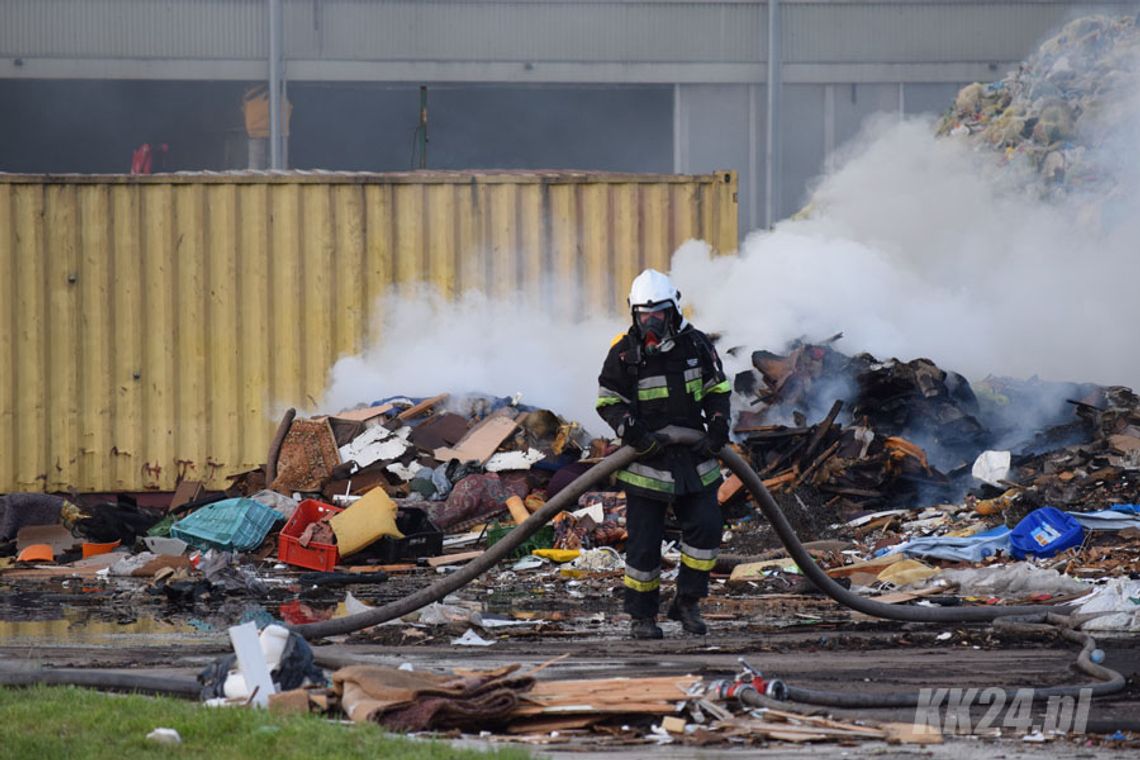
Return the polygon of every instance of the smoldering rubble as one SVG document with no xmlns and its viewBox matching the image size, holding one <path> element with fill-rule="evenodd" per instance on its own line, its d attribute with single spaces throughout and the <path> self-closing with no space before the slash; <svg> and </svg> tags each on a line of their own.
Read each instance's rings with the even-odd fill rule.
<svg viewBox="0 0 1140 760">
<path fill-rule="evenodd" d="M 791 708 L 744 709 L 729 697 L 745 686 L 778 699 L 779 681 L 742 663 L 739 673 L 615 678 L 561 678 L 556 663 L 476 669 L 329 662 L 287 626 L 339 619 L 409 596 L 477 558 L 619 445 L 596 434 L 597 422 L 529 403 L 526 395 L 428 394 L 390 396 L 307 415 L 285 414 L 262 468 L 228 474 L 223 491 L 185 480 L 168 504 L 150 507 L 129 495 L 8 494 L 0 498 L 0 575 L 6 619 L 142 627 L 207 635 L 228 633 L 236 651 L 204 667 L 188 691 L 211 705 L 247 705 L 375 723 L 400 732 L 454 731 L 545 745 L 763 745 L 776 742 L 939 742 L 940 734 L 881 721 L 841 721 Z M 916 354 L 874 356 L 837 334 L 718 348 L 744 369 L 734 375 L 733 447 L 759 472 L 818 564 L 851 590 L 889 605 L 1004 605 L 1067 602 L 1087 616 L 1082 629 L 1122 636 L 1140 629 L 1140 398 L 1126 386 L 973 375 Z M 513 647 L 582 639 L 604 648 L 624 635 L 628 619 L 619 612 L 626 534 L 624 493 L 612 481 L 582 496 L 493 569 L 460 590 L 404 616 L 336 639 L 342 642 L 395 646 L 401 651 L 497 651 L 508 661 Z M 965 88 L 938 129 L 998 151 L 1003 166 L 1029 165 L 1047 197 L 1088 188 L 1100 171 L 1077 142 L 1104 97 L 1122 97 L 1117 76 L 1136 51 L 1134 18 L 1074 20 L 1010 77 Z M 866 621 L 817 593 L 762 519 L 738 478 L 729 477 L 719 491 L 726 529 L 707 608 L 714 644 L 720 638 L 805 628 L 811 631 L 857 630 Z M 963 646 L 975 641 L 962 632 L 905 631 L 898 645 Z M 669 520 L 663 552 L 666 584 L 676 577 L 679 527 Z M 251 653 L 264 669 L 240 664 Z"/>
</svg>

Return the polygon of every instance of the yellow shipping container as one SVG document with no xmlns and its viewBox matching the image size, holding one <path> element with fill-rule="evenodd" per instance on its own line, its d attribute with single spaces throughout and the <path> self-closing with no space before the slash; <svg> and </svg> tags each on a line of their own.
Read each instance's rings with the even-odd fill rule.
<svg viewBox="0 0 1140 760">
<path fill-rule="evenodd" d="M 171 490 L 181 478 L 201 479 L 218 488 L 224 475 L 261 464 L 277 421 L 275 402 L 311 406 L 324 392 L 328 371 L 338 358 L 362 350 L 375 300 L 393 288 L 422 281 L 452 297 L 473 288 L 495 295 L 536 294 L 551 281 L 580 288 L 590 309 L 618 310 L 630 280 L 644 266 L 668 269 L 671 253 L 685 240 L 699 237 L 724 253 L 737 249 L 737 177 L 731 172 L 692 176 L 544 172 L 470 173 L 419 172 L 403 174 L 324 173 L 48 176 L 0 175 L 0 491 L 112 491 Z"/>
</svg>

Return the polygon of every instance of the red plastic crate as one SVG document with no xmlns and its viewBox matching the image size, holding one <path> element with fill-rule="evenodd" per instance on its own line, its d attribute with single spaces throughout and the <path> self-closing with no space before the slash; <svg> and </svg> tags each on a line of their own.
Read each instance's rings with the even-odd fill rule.
<svg viewBox="0 0 1140 760">
<path fill-rule="evenodd" d="M 309 524 L 316 522 L 326 516 L 343 512 L 340 508 L 312 499 L 308 499 L 301 502 L 288 522 L 279 534 L 278 559 L 285 563 L 314 570 L 328 572 L 333 570 L 339 559 L 339 553 L 336 545 L 312 542 L 307 547 L 300 545 L 299 538 Z"/>
</svg>

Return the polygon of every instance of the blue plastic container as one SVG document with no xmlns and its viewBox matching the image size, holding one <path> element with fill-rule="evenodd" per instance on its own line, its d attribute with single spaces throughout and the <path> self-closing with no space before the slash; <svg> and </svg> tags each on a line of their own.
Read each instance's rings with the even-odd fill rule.
<svg viewBox="0 0 1140 760">
<path fill-rule="evenodd" d="M 1052 507 L 1042 507 L 1026 515 L 1010 533 L 1011 552 L 1014 558 L 1023 559 L 1027 556 L 1049 557 L 1082 543 L 1084 535 L 1083 529 L 1079 523 L 1070 516 Z"/>
<path fill-rule="evenodd" d="M 247 551 L 260 545 L 275 522 L 284 519 L 279 512 L 256 501 L 245 498 L 235 498 L 212 503 L 197 510 L 171 527 L 170 535 L 202 549 L 213 548 L 232 551 Z"/>
</svg>

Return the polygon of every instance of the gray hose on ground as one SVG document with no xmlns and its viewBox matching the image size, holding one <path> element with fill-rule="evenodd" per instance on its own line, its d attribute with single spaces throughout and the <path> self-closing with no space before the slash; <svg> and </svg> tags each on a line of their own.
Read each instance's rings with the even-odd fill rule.
<svg viewBox="0 0 1140 760">
<path fill-rule="evenodd" d="M 515 529 L 476 559 L 438 582 L 404 598 L 369 611 L 331 620 L 292 626 L 292 630 L 307 638 L 318 638 L 349 633 L 386 622 L 410 613 L 443 598 L 479 577 L 529 538 L 558 513 L 574 504 L 582 493 L 636 459 L 638 454 L 630 447 L 622 447 L 571 483 Z M 719 454 L 720 458 L 743 482 L 806 577 L 824 593 L 845 606 L 878 618 L 917 622 L 983 622 L 1010 615 L 1042 615 L 1046 606 L 976 607 L 936 608 L 884 604 L 867 599 L 845 589 L 830 578 L 815 562 L 800 541 L 759 477 L 738 454 L 726 446 Z M 669 426 L 661 431 L 677 444 L 693 445 L 704 437 L 699 431 Z"/>
<path fill-rule="evenodd" d="M 739 454 L 727 447 L 719 453 L 721 459 L 741 480 L 806 578 L 825 594 L 844 606 L 877 618 L 913 622 L 986 622 L 1011 615 L 1026 616 L 1041 615 L 1050 610 L 1064 610 L 1059 606 L 1041 605 L 1037 606 L 931 607 L 886 604 L 863 597 L 840 586 L 821 568 L 804 548 L 791 526 L 759 477 Z M 692 443 L 700 439 L 700 433 L 690 430 L 674 431 L 673 439 L 680 443 Z"/>
<path fill-rule="evenodd" d="M 1059 626 L 1063 637 L 1085 644 L 1076 664 L 1083 672 L 1104 681 L 1092 686 L 1063 686 L 1035 690 L 1042 697 L 1079 694 L 1082 688 L 1091 688 L 1094 695 L 1108 694 L 1124 688 L 1124 679 L 1120 674 L 1092 663 L 1088 656 L 1095 647 L 1092 637 L 1065 626 L 1073 622 L 1040 606 L 930 608 L 897 606 L 875 602 L 848 591 L 834 581 L 819 567 L 800 541 L 759 477 L 741 457 L 727 447 L 719 454 L 723 462 L 739 476 L 805 576 L 824 593 L 843 605 L 879 618 L 924 622 L 975 622 L 1017 616 L 1025 620 L 1047 622 Z M 638 458 L 636 452 L 628 447 L 623 447 L 574 481 L 506 536 L 472 562 L 433 585 L 400 600 L 366 612 L 338 619 L 291 627 L 299 634 L 314 638 L 349 633 L 405 615 L 442 598 L 474 580 L 520 545 L 562 510 L 574 504 L 584 491 Z M 914 706 L 918 699 L 918 692 L 899 692 L 879 694 L 828 692 L 789 687 L 790 700 L 832 706 Z M 698 431 L 670 427 L 662 431 L 679 444 L 695 444 L 703 437 Z M 1049 626 L 1033 626 L 1034 632 L 1054 629 Z M 1033 624 L 1019 621 L 1016 625 L 1024 626 Z"/>
<path fill-rule="evenodd" d="M 1077 670 L 1099 680 L 1095 683 L 1033 688 L 1034 700 L 1058 696 L 1080 696 L 1082 691 L 1087 690 L 1090 697 L 1102 696 L 1122 691 L 1126 685 L 1125 678 L 1119 672 L 1092 662 L 1091 654 L 1097 645 L 1093 637 L 1074 628 L 1081 621 L 1077 618 L 1046 612 L 1043 624 L 1000 618 L 994 621 L 995 630 L 1012 634 L 1057 634 L 1073 642 L 1083 644 L 1075 666 Z M 918 705 L 920 694 L 916 691 L 901 691 L 880 693 L 819 691 L 786 685 L 788 700 L 798 702 L 836 707 L 906 707 Z M 1001 689 L 1004 700 L 1008 702 L 1014 698 L 1016 689 Z M 740 699 L 753 706 L 769 706 L 756 700 L 751 701 L 742 694 Z"/>
<path fill-rule="evenodd" d="M 0 669 L 0 686 L 69 685 L 115 691 L 183 697 L 198 699 L 202 688 L 196 679 L 183 677 L 151 675 L 102 670 L 76 669 L 54 669 L 37 668 L 33 669 Z"/>
<path fill-rule="evenodd" d="M 470 583 L 511 553 L 560 512 L 575 505 L 580 495 L 618 470 L 627 466 L 637 458 L 637 452 L 629 447 L 624 447 L 599 463 L 568 485 L 522 523 L 471 562 L 432 585 L 399 600 L 365 612 L 326 621 L 290 626 L 291 630 L 307 638 L 318 638 L 349 633 L 386 622 L 406 615 L 438 600 Z"/>
</svg>

